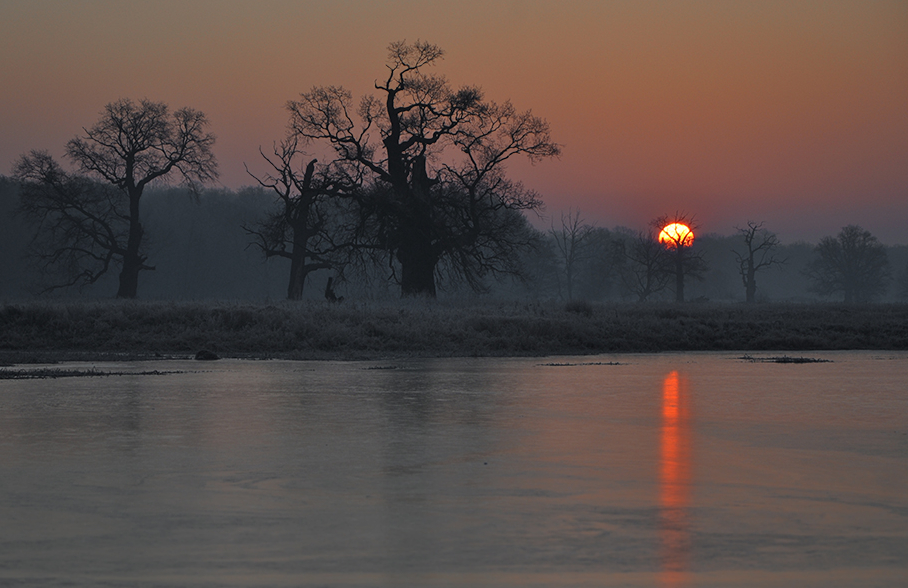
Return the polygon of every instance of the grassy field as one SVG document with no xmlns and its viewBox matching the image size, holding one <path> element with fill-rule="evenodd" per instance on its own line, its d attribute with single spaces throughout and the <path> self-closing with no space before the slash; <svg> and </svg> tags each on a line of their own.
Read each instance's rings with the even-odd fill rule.
<svg viewBox="0 0 908 588">
<path fill-rule="evenodd" d="M 319 302 L 281 303 L 274 305 L 172 302 L 103 301 L 72 303 L 32 302 L 0 305 L 0 361 L 7 363 L 39 362 L 52 359 L 153 358 L 159 356 L 191 356 L 204 348 L 226 357 L 275 357 L 297 359 L 367 359 L 408 356 L 487 356 L 581 354 L 609 352 L 702 351 L 714 350 L 781 351 L 849 349 L 908 349 L 908 304 L 860 306 L 822 305 L 663 304 L 466 303 L 422 302 L 331 304 Z"/>
</svg>

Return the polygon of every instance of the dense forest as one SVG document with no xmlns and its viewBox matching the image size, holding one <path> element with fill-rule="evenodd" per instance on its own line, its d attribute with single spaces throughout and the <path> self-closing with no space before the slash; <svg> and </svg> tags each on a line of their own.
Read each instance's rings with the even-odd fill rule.
<svg viewBox="0 0 908 588">
<path fill-rule="evenodd" d="M 141 273 L 140 297 L 147 300 L 194 300 L 277 301 L 286 298 L 290 261 L 279 257 L 266 258 L 245 228 L 272 215 L 277 204 L 273 193 L 257 186 L 239 190 L 209 189 L 195 195 L 183 187 L 158 187 L 147 192 L 144 204 L 147 249 L 156 269 Z M 632 261 L 624 253 L 638 231 L 620 227 L 610 229 L 590 226 L 576 213 L 560 219 L 548 218 L 548 230 L 534 230 L 538 245 L 521 257 L 523 277 L 486 278 L 479 292 L 461 280 L 446 279 L 443 268 L 439 268 L 439 297 L 542 300 L 635 301 L 639 298 L 623 277 Z M 16 181 L 0 175 L 0 299 L 8 301 L 28 299 L 40 293 L 48 281 L 28 253 L 35 231 L 16 214 L 20 196 Z M 736 255 L 744 246 L 742 233 L 729 226 L 730 235 L 699 234 L 691 248 L 703 263 L 698 275 L 687 277 L 687 300 L 744 301 L 745 291 Z M 815 243 L 779 243 L 774 252 L 781 263 L 758 272 L 757 302 L 780 302 L 841 301 L 842 295 L 823 296 L 812 291 L 806 267 L 818 255 Z M 399 298 L 400 292 L 385 266 L 378 264 L 346 270 L 334 289 L 348 300 L 375 300 Z M 908 245 L 884 247 L 892 273 L 877 301 L 894 301 L 906 299 Z M 117 272 L 111 272 L 93 285 L 58 290 L 42 295 L 48 298 L 112 298 L 117 289 Z M 334 270 L 320 270 L 308 275 L 304 298 L 322 299 L 328 279 L 339 277 Z M 671 283 L 647 297 L 647 301 L 665 301 L 674 298 Z M 574 255 L 566 254 L 565 243 L 574 235 Z"/>
</svg>

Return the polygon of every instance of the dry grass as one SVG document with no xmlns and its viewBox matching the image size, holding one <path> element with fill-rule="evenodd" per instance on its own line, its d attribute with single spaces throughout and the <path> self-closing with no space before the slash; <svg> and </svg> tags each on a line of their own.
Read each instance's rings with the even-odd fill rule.
<svg viewBox="0 0 908 588">
<path fill-rule="evenodd" d="M 491 356 L 711 350 L 780 351 L 847 349 L 908 349 L 908 304 L 858 307 L 837 305 L 627 304 L 585 305 L 581 308 L 557 303 L 464 303 L 422 302 L 331 304 L 317 302 L 283 303 L 275 305 L 163 302 L 105 301 L 69 303 L 32 302 L 0 306 L 0 359 L 10 362 L 42 361 L 46 357 L 108 359 L 165 356 L 192 356 L 202 348 L 222 356 L 347 359 L 410 356 Z"/>
</svg>

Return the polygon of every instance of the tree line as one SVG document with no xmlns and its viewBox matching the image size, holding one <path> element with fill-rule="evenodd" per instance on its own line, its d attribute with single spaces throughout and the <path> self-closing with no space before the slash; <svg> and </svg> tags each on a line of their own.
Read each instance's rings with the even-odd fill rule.
<svg viewBox="0 0 908 588">
<path fill-rule="evenodd" d="M 644 301 L 669 297 L 680 302 L 685 300 L 685 285 L 694 286 L 701 301 L 709 296 L 722 300 L 742 299 L 748 303 L 769 299 L 769 290 L 786 299 L 806 299 L 811 296 L 839 298 L 847 303 L 865 303 L 884 298 L 895 284 L 894 298 L 908 298 L 908 247 L 885 247 L 870 232 L 855 225 L 844 226 L 837 235 L 824 237 L 816 247 L 805 243 L 785 245 L 761 222 L 749 221 L 735 229 L 735 234 L 729 237 L 713 235 L 687 240 L 684 233 L 670 237 L 662 244 L 658 237 L 663 228 L 676 222 L 696 230 L 696 224 L 692 216 L 680 214 L 663 216 L 653 219 L 646 230 L 640 231 L 618 228 L 611 231 L 585 223 L 578 210 L 561 216 L 560 224 L 553 223 L 548 232 L 548 253 L 553 257 L 548 273 L 555 277 L 558 294 L 570 301 L 579 289 L 581 298 L 589 298 L 589 284 L 618 298 Z M 890 257 L 903 270 L 894 277 Z M 709 282 L 706 287 L 696 288 L 698 282 Z M 771 288 L 759 288 L 765 281 Z"/>
<path fill-rule="evenodd" d="M 245 229 L 267 256 L 287 257 L 292 261 L 288 298 L 300 298 L 308 273 L 332 267 L 339 272 L 367 264 L 385 266 L 404 295 L 436 296 L 436 275 L 441 268 L 477 287 L 486 275 L 516 273 L 516 252 L 529 246 L 531 233 L 521 211 L 541 208 L 539 197 L 505 175 L 505 162 L 520 155 L 534 161 L 560 154 L 544 119 L 489 100 L 475 87 L 453 88 L 445 78 L 430 71 L 444 53 L 435 45 L 419 42 L 390 44 L 385 76 L 375 82 L 376 95 L 368 95 L 356 102 L 348 90 L 333 86 L 316 87 L 288 102 L 289 134 L 268 154 L 261 152 L 272 172 L 254 179 L 275 193 L 282 206 L 270 219 Z M 66 156 L 79 171 L 70 174 L 45 151 L 31 151 L 16 162 L 12 176 L 22 184 L 22 215 L 40 228 L 38 258 L 45 267 L 65 268 L 66 278 L 51 287 L 93 284 L 115 265 L 119 270 L 118 298 L 136 297 L 139 272 L 154 270 L 143 250 L 142 197 L 149 184 L 177 176 L 193 189 L 217 177 L 217 164 L 212 151 L 214 140 L 204 114 L 189 107 L 170 112 L 165 103 L 122 99 L 107 105 L 96 123 L 66 144 Z M 310 158 L 303 146 L 329 153 L 327 163 Z"/>
<path fill-rule="evenodd" d="M 279 256 L 265 257 L 252 236 L 242 229 L 268 219 L 278 210 L 274 194 L 258 185 L 237 190 L 206 189 L 194 196 L 187 187 L 151 187 L 143 198 L 143 221 L 147 254 L 157 269 L 141 273 L 140 297 L 152 299 L 215 299 L 276 300 L 287 297 L 291 260 Z M 660 301 L 676 299 L 671 265 L 663 274 L 628 257 L 642 231 L 619 227 L 602 227 L 585 222 L 581 211 L 571 211 L 570 218 L 579 220 L 575 236 L 567 238 L 569 257 L 565 258 L 551 230 L 561 231 L 561 218 L 556 216 L 545 231 L 533 228 L 533 247 L 517 255 L 520 274 L 486 278 L 482 283 L 484 296 L 501 299 L 540 299 L 602 301 L 640 301 L 639 278 L 649 276 L 654 286 L 643 300 Z M 20 298 L 41 292 L 59 274 L 45 275 L 29 251 L 35 230 L 14 213 L 21 196 L 17 181 L 0 175 L 0 299 Z M 699 230 L 690 253 L 700 256 L 702 266 L 696 275 L 685 274 L 687 300 L 745 301 L 746 291 L 736 253 L 747 253 L 744 234 L 730 227 L 734 234 L 704 234 Z M 812 282 L 805 270 L 818 256 L 816 243 L 779 241 L 773 253 L 785 263 L 756 271 L 755 301 L 783 301 L 844 300 L 844 292 L 823 296 L 812 290 Z M 339 274 L 333 269 L 321 269 L 308 274 L 305 298 L 323 298 L 328 279 L 333 277 L 339 294 L 350 300 L 397 298 L 401 290 L 382 265 L 365 265 Z M 908 296 L 908 246 L 885 246 L 892 275 L 878 299 L 893 300 Z M 117 272 L 109 272 L 94 284 L 57 290 L 55 296 L 112 297 L 119 285 Z M 474 296 L 473 287 L 443 271 L 438 274 L 439 295 L 450 297 Z"/>
<path fill-rule="evenodd" d="M 599 295 L 648 300 L 672 291 L 676 300 L 685 301 L 685 284 L 705 278 L 709 257 L 692 242 L 659 243 L 658 231 L 670 221 L 694 222 L 684 215 L 655 218 L 646 231 L 596 229 L 583 222 L 579 212 L 570 212 L 545 233 L 532 228 L 525 213 L 542 211 L 540 196 L 506 175 L 506 162 L 521 156 L 535 162 L 561 153 L 544 118 L 486 99 L 477 87 L 456 88 L 432 70 L 444 53 L 438 46 L 419 41 L 391 43 L 384 75 L 374 83 L 375 93 L 355 101 L 351 93 L 337 86 L 318 86 L 288 102 L 288 134 L 261 155 L 267 173 L 249 173 L 259 190 L 242 192 L 259 203 L 267 192 L 274 205 L 265 215 L 248 216 L 240 223 L 247 243 L 267 258 L 287 259 L 286 298 L 301 299 L 311 275 L 329 273 L 325 296 L 336 301 L 333 282 L 366 285 L 396 283 L 401 295 L 436 297 L 439 284 L 481 292 L 494 287 L 543 291 L 554 284 L 558 296 L 570 300 L 582 292 L 581 280 L 599 282 Z M 144 204 L 148 190 L 164 193 L 168 182 L 181 181 L 185 197 L 199 204 L 209 192 L 203 189 L 219 175 L 208 120 L 202 112 L 188 107 L 172 111 L 165 103 L 122 99 L 106 105 L 97 122 L 66 144 L 66 156 L 76 171 L 68 171 L 44 150 L 24 153 L 13 166 L 12 182 L 20 198 L 15 213 L 30 229 L 28 253 L 44 277 L 43 291 L 91 287 L 117 274 L 116 297 L 135 298 L 139 291 L 139 275 L 156 269 L 149 250 Z M 866 302 L 882 295 L 892 275 L 885 249 L 868 231 L 852 225 L 817 245 L 815 258 L 803 270 L 814 294 L 842 294 L 846 302 Z M 733 251 L 748 303 L 758 299 L 758 278 L 786 262 L 777 238 L 760 223 L 750 222 L 738 230 L 743 242 Z"/>
</svg>

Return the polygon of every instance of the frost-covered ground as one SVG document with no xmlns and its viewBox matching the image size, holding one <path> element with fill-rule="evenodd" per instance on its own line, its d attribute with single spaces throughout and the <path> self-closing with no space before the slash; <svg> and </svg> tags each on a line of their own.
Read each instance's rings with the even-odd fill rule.
<svg viewBox="0 0 908 588">
<path fill-rule="evenodd" d="M 504 356 L 623 352 L 729 350 L 908 349 L 908 304 L 893 304 L 862 306 L 789 304 L 748 306 L 740 304 L 602 304 L 546 302 L 476 302 L 414 301 L 330 304 L 321 302 L 279 303 L 272 305 L 174 302 L 99 301 L 62 303 L 36 302 L 0 305 L 0 359 L 10 363 L 72 358 L 130 358 L 191 355 L 204 348 L 222 356 L 306 359 L 332 358 L 345 359 L 409 356 Z"/>
</svg>

